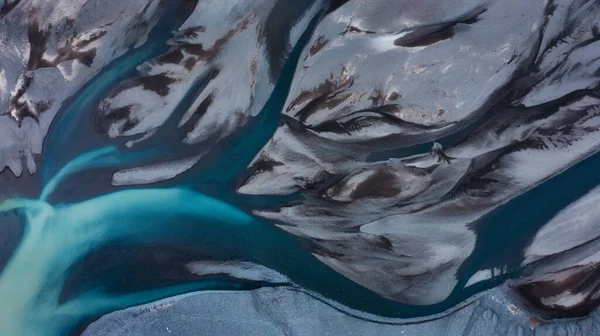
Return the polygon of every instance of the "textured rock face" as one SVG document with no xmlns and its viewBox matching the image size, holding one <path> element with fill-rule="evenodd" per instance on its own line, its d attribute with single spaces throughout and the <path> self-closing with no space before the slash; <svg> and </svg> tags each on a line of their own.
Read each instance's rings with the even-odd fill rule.
<svg viewBox="0 0 600 336">
<path fill-rule="evenodd" d="M 383 296 L 410 304 L 432 304 L 446 299 L 460 279 L 459 267 L 474 250 L 476 236 L 469 227 L 490 211 L 598 151 L 600 62 L 599 5 L 596 1 L 570 1 L 450 1 L 440 5 L 427 2 L 414 3 L 387 1 L 350 1 L 326 17 L 317 28 L 302 57 L 284 111 L 285 121 L 249 167 L 250 173 L 238 191 L 249 194 L 288 194 L 301 190 L 305 201 L 256 214 L 279 221 L 284 230 L 313 241 L 315 256 L 344 275 Z M 474 276 L 468 285 L 480 281 Z"/>
<path fill-rule="evenodd" d="M 525 298 L 529 309 L 549 317 L 571 316 L 575 317 L 587 315 L 595 309 L 600 302 L 599 280 L 600 255 L 598 238 L 600 234 L 598 230 L 598 199 L 600 195 L 600 188 L 595 188 L 586 195 L 563 210 L 538 232 L 532 243 L 527 249 L 523 263 L 529 266 L 528 276 L 509 282 L 509 286 Z"/>
<path fill-rule="evenodd" d="M 0 2 L 0 45 L 15 47 L 0 49 L 0 171 L 8 166 L 16 176 L 20 176 L 25 168 L 32 174 L 36 171 L 35 156 L 41 153 L 44 136 L 62 103 L 73 94 L 88 80 L 111 61 L 131 48 L 144 42 L 150 30 L 156 22 L 161 9 L 166 5 L 165 1 L 158 0 L 154 1 L 139 0 L 129 1 L 30 1 L 11 0 Z"/>
<path fill-rule="evenodd" d="M 42 169 L 33 199 L 13 199 L 0 189 L 0 220 L 16 228 L 2 231 L 0 291 L 21 304 L 17 309 L 0 304 L 1 330 L 58 334 L 108 311 L 202 288 L 266 288 L 244 292 L 205 292 L 107 315 L 89 328 L 85 335 L 185 333 L 196 335 L 199 327 L 217 334 L 287 334 L 530 335 L 583 335 L 599 334 L 596 314 L 582 321 L 548 324 L 529 315 L 547 319 L 588 316 L 600 303 L 599 226 L 596 214 L 600 179 L 594 170 L 600 163 L 600 8 L 598 0 L 456 0 L 440 1 L 347 0 L 197 0 L 70 1 L 0 0 L 0 174 L 7 165 L 16 177 Z M 386 319 L 353 311 L 328 299 L 390 316 L 424 315 L 444 309 L 508 279 L 503 290 L 517 298 L 509 302 L 500 288 L 467 302 L 449 316 L 429 316 L 430 322 Z M 130 250 L 147 250 L 124 260 L 105 260 Z M 163 20 L 175 7 L 181 10 L 170 19 L 175 30 L 163 29 Z M 98 275 L 97 265 L 116 271 L 105 279 Z M 232 314 L 244 316 L 254 325 L 232 319 Z M 128 246 L 106 255 L 112 244 Z M 267 209 L 299 195 L 294 202 Z M 244 213 L 252 210 L 263 222 Z M 263 144 L 245 172 L 243 168 Z M 0 184 L 15 181 L 3 175 Z M 160 39 L 148 39 L 161 29 Z"/>
<path fill-rule="evenodd" d="M 142 184 L 166 180 L 178 174 L 160 174 L 159 170 L 181 171 L 182 164 L 190 169 L 221 140 L 233 134 L 244 126 L 264 108 L 281 74 L 283 66 L 290 53 L 311 22 L 323 14 L 327 1 L 317 0 L 288 1 L 284 0 L 244 1 L 232 0 L 215 2 L 200 0 L 195 7 L 192 14 L 167 43 L 171 46 L 168 52 L 144 63 L 137 68 L 137 75 L 120 83 L 101 103 L 96 114 L 96 129 L 112 138 L 125 138 L 137 135 L 138 140 L 128 142 L 127 146 L 132 147 L 148 138 L 166 145 L 178 160 L 140 168 L 132 172 L 149 176 L 143 180 L 131 176 L 132 171 L 121 171 L 113 180 L 113 185 Z M 191 147 L 196 154 L 191 155 L 187 152 Z M 169 134 L 170 142 L 165 139 L 165 133 Z"/>
<path fill-rule="evenodd" d="M 193 13 L 169 42 L 172 46 L 169 52 L 138 67 L 138 76 L 122 83 L 101 104 L 99 112 L 99 128 L 113 137 L 137 134 L 151 134 L 173 115 L 179 102 L 188 93 L 196 97 L 190 107 L 175 116 L 182 142 L 189 144 L 215 142 L 229 135 L 259 113 L 270 95 L 278 78 L 285 59 L 311 20 L 323 9 L 324 1 L 303 0 L 294 3 L 280 0 L 248 1 L 229 0 L 225 1 L 200 1 Z"/>
</svg>

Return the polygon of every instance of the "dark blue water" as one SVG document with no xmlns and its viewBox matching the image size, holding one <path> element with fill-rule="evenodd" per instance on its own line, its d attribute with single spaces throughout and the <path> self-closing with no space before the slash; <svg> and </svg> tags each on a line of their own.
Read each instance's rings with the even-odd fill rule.
<svg viewBox="0 0 600 336">
<path fill-rule="evenodd" d="M 109 143 L 122 146 L 128 139 L 119 139 L 119 141 L 112 141 L 102 134 L 96 133 L 94 125 L 94 117 L 100 101 L 107 96 L 112 89 L 122 81 L 135 75 L 137 66 L 147 60 L 166 52 L 169 48 L 166 41 L 172 37 L 172 32 L 182 25 L 186 18 L 182 11 L 184 5 L 182 0 L 168 1 L 168 7 L 162 17 L 150 33 L 146 42 L 140 47 L 132 49 L 113 61 L 88 82 L 72 97 L 65 102 L 54 119 L 44 143 L 44 149 L 41 160 L 42 166 L 40 174 L 43 181 L 47 182 L 57 173 L 59 169 L 79 155 L 91 149 L 98 148 Z"/>
<path fill-rule="evenodd" d="M 123 149 L 124 139 L 113 140 L 94 131 L 94 114 L 101 99 L 122 80 L 135 75 L 135 66 L 166 51 L 165 42 L 174 28 L 181 24 L 181 17 L 176 16 L 177 4 L 172 2 L 168 12 L 153 31 L 147 43 L 117 59 L 87 84 L 63 106 L 52 126 L 44 146 L 40 176 L 44 187 L 39 200 L 4 204 L 3 212 L 19 209 L 26 227 L 23 242 L 0 278 L 0 294 L 15 291 L 14 283 L 23 277 L 29 277 L 18 291 L 14 298 L 31 299 L 16 315 L 4 317 L 11 320 L 8 328 L 19 328 L 19 323 L 35 329 L 37 318 L 49 330 L 65 332 L 106 312 L 196 290 L 227 289 L 235 290 L 256 288 L 267 284 L 226 278 L 180 279 L 136 284 L 132 274 L 141 275 L 121 265 L 102 275 L 80 276 L 79 285 L 56 307 L 43 298 L 48 297 L 57 302 L 64 295 L 61 287 L 77 266 L 85 265 L 86 258 L 108 246 L 115 249 L 160 246 L 167 249 L 185 249 L 190 255 L 212 260 L 251 261 L 279 271 L 300 286 L 351 308 L 387 317 L 415 317 L 439 313 L 451 308 L 477 292 L 494 286 L 507 277 L 519 275 L 523 251 L 537 230 L 560 210 L 600 183 L 600 176 L 593 171 L 600 163 L 600 155 L 595 155 L 496 209 L 470 227 L 478 234 L 474 254 L 461 266 L 459 283 L 450 297 L 442 303 L 430 306 L 409 306 L 385 299 L 340 275 L 311 256 L 309 244 L 249 215 L 245 210 L 288 202 L 291 198 L 239 196 L 235 192 L 236 183 L 245 173 L 245 167 L 268 140 L 280 122 L 280 113 L 286 98 L 300 53 L 317 21 L 315 20 L 289 56 L 272 95 L 262 112 L 243 129 L 215 146 L 199 165 L 174 179 L 147 187 L 111 187 L 109 176 L 117 168 L 150 163 L 163 159 L 183 158 L 206 148 L 181 145 L 177 132 L 168 132 L 178 118 L 189 107 L 205 83 L 201 77 L 164 126 L 162 136 L 136 149 Z M 462 289 L 469 277 L 482 268 L 502 267 L 508 265 L 507 276 Z M 44 320 L 44 313 L 64 309 L 66 320 Z M 43 248 L 45 259 L 31 265 L 24 261 Z M 84 187 L 81 182 L 87 173 L 97 178 L 89 186 L 105 185 L 101 188 Z M 87 189 L 68 199 L 61 197 L 64 189 Z M 36 281 L 35 275 L 53 274 L 57 281 Z M 399 155 L 422 151 L 424 144 L 405 149 Z M 461 135 L 448 135 L 448 142 L 458 141 Z"/>
</svg>

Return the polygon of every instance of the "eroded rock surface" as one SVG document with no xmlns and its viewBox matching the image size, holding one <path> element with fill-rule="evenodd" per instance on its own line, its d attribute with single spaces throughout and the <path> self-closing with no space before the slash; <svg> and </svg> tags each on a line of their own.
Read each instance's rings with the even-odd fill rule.
<svg viewBox="0 0 600 336">
<path fill-rule="evenodd" d="M 17 177 L 26 169 L 33 174 L 37 169 L 34 157 L 41 153 L 43 140 L 53 119 L 63 102 L 111 61 L 128 50 L 143 43 L 167 3 L 161 0 L 107 1 L 84 0 L 70 1 L 9 1 L 0 1 L 0 44 L 4 46 L 0 51 L 0 171 L 8 166 Z"/>
<path fill-rule="evenodd" d="M 166 122 L 186 94 L 195 95 L 190 107 L 176 116 L 182 143 L 194 144 L 209 141 L 213 143 L 231 134 L 260 112 L 273 90 L 287 56 L 311 21 L 324 8 L 324 2 L 308 0 L 293 2 L 280 0 L 246 1 L 229 0 L 220 2 L 200 1 L 193 13 L 169 42 L 171 48 L 168 52 L 138 67 L 138 76 L 122 83 L 102 102 L 99 112 L 99 129 L 108 133 L 112 137 L 151 133 Z M 281 8 L 287 4 L 289 8 Z"/>
<path fill-rule="evenodd" d="M 256 211 L 258 215 L 277 221 L 282 229 L 313 241 L 315 256 L 346 276 L 381 295 L 405 303 L 426 305 L 443 301 L 466 275 L 459 268 L 475 249 L 477 223 L 486 214 L 598 151 L 600 124 L 599 22 L 600 7 L 597 1 L 544 1 L 540 2 L 504 1 L 450 1 L 440 5 L 428 2 L 413 3 L 384 1 L 350 1 L 322 20 L 302 56 L 284 111 L 284 123 L 250 165 L 250 173 L 239 189 L 240 193 L 279 195 L 301 191 L 305 200 L 268 211 Z M 472 278 L 467 285 L 507 272 L 506 265 L 499 265 L 498 270 Z"/>
<path fill-rule="evenodd" d="M 255 214 L 293 235 L 322 263 L 381 297 L 414 307 L 441 304 L 457 292 L 509 279 L 506 286 L 524 312 L 495 291 L 447 317 L 408 326 L 405 321 L 382 321 L 400 325 L 372 324 L 330 308 L 336 303 L 320 301 L 293 285 L 294 280 L 266 267 L 246 262 L 199 260 L 186 266 L 186 276 L 232 278 L 289 287 L 269 288 L 243 293 L 203 293 L 109 315 L 91 327 L 86 334 L 173 332 L 197 334 L 190 322 L 218 333 L 237 333 L 248 324 L 220 324 L 204 317 L 202 311 L 217 319 L 237 311 L 259 325 L 258 334 L 327 334 L 334 330 L 380 330 L 382 334 L 527 335 L 536 326 L 536 335 L 585 335 L 598 333 L 595 315 L 578 323 L 545 324 L 540 318 L 582 317 L 593 312 L 600 302 L 598 226 L 595 206 L 599 196 L 597 178 L 577 179 L 564 172 L 600 156 L 600 2 L 592 0 L 461 0 L 439 1 L 203 0 L 181 2 L 186 20 L 162 46 L 169 50 L 137 66 L 135 75 L 104 93 L 93 120 L 98 139 L 134 149 L 110 148 L 105 163 L 90 162 L 87 169 L 105 168 L 114 188 L 159 183 L 180 176 L 201 162 L 208 151 L 221 150 L 229 137 L 247 129 L 272 97 L 292 49 L 302 47 L 301 35 L 312 32 L 293 77 L 278 129 L 250 164 L 244 180 L 215 184 L 214 189 L 239 185 L 239 194 L 277 196 L 299 194 L 300 199 L 276 208 L 255 210 Z M 15 176 L 36 172 L 36 160 L 51 123 L 65 101 L 113 60 L 144 43 L 169 2 L 164 0 L 104 1 L 84 0 L 55 2 L 0 0 L 0 45 L 14 46 L 0 49 L 0 172 L 7 165 Z M 561 180 L 552 191 L 570 193 L 563 202 L 553 202 L 544 186 Z M 227 203 L 240 196 L 218 190 Z M 64 174 L 78 172 L 78 156 Z M 134 160 L 147 154 L 145 146 L 155 150 L 151 159 Z M 308 317 L 296 324 L 288 322 L 296 314 Z M 251 204 L 265 204 L 267 198 L 256 197 Z M 334 327 L 318 320 L 325 315 Z M 281 302 L 293 308 L 280 310 Z"/>
<path fill-rule="evenodd" d="M 598 219 L 598 198 L 600 194 L 599 187 L 593 190 L 560 212 L 546 225 L 537 233 L 532 243 L 526 250 L 524 264 L 528 266 L 528 272 L 524 277 L 510 281 L 508 286 L 524 297 L 528 308 L 548 318 L 561 317 L 581 317 L 593 312 L 600 303 L 600 263 Z"/>
</svg>

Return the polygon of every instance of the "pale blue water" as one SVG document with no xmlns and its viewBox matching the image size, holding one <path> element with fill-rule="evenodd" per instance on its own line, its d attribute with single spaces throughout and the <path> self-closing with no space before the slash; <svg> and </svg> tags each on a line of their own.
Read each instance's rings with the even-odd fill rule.
<svg viewBox="0 0 600 336">
<path fill-rule="evenodd" d="M 375 314 L 392 317 L 413 317 L 438 313 L 452 307 L 479 291 L 495 286 L 498 282 L 484 282 L 467 290 L 461 289 L 468 278 L 479 269 L 509 264 L 511 276 L 518 274 L 522 250 L 537 229 L 562 208 L 588 191 L 600 182 L 594 170 L 600 163 L 600 156 L 596 155 L 506 204 L 472 226 L 478 236 L 475 253 L 461 268 L 461 281 L 449 299 L 437 305 L 421 307 L 404 305 L 382 298 L 336 273 L 311 256 L 307 244 L 248 214 L 246 209 L 286 202 L 291 198 L 248 197 L 235 194 L 235 184 L 243 174 L 246 166 L 275 130 L 301 48 L 307 39 L 309 31 L 290 56 L 272 96 L 260 115 L 243 130 L 228 139 L 200 165 L 172 180 L 146 188 L 137 187 L 97 189 L 84 185 L 78 200 L 66 202 L 59 197 L 61 188 L 77 188 L 79 175 L 91 171 L 101 177 L 103 170 L 150 163 L 164 158 L 166 148 L 172 157 L 183 157 L 203 148 L 183 146 L 165 130 L 165 137 L 133 151 L 120 148 L 127 139 L 111 140 L 93 131 L 93 118 L 97 104 L 116 84 L 135 73 L 135 66 L 167 50 L 164 42 L 170 35 L 170 31 L 179 24 L 174 3 L 146 44 L 116 60 L 78 92 L 63 108 L 53 124 L 46 141 L 39 174 L 43 188 L 37 200 L 9 200 L 0 205 L 1 212 L 18 211 L 25 226 L 24 238 L 0 276 L 0 297 L 10 297 L 19 304 L 6 311 L 0 310 L 0 335 L 66 334 L 82 323 L 107 312 L 194 290 L 253 288 L 269 284 L 246 282 L 221 278 L 176 282 L 136 288 L 111 288 L 111 274 L 93 280 L 94 285 L 83 286 L 66 300 L 60 300 L 64 285 L 75 265 L 80 264 L 85 257 L 104 246 L 113 245 L 140 247 L 161 244 L 187 247 L 205 259 L 250 261 L 278 270 L 299 285 L 349 307 Z M 194 92 L 202 86 L 201 78 L 174 114 L 174 119 L 192 103 Z M 428 144 L 406 149 L 419 152 L 429 150 Z M 109 181 L 100 178 L 94 183 L 106 185 Z"/>
</svg>

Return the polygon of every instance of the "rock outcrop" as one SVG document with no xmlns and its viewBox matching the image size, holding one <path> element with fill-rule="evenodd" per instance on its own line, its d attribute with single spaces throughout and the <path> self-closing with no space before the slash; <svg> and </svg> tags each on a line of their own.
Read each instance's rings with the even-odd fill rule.
<svg viewBox="0 0 600 336">
<path fill-rule="evenodd" d="M 315 256 L 344 275 L 383 296 L 405 303 L 424 305 L 442 302 L 465 277 L 471 277 L 459 268 L 475 250 L 478 224 L 486 214 L 597 152 L 600 147 L 600 52 L 600 4 L 596 1 L 458 1 L 410 3 L 383 1 L 350 1 L 326 17 L 317 28 L 302 57 L 284 111 L 284 123 L 250 165 L 248 176 L 238 191 L 247 194 L 280 195 L 301 191 L 305 200 L 256 214 L 277 221 L 282 229 L 312 241 Z M 507 271 L 506 265 L 498 265 L 497 276 Z"/>
<path fill-rule="evenodd" d="M 132 48 L 143 44 L 167 3 L 163 0 L 103 1 L 90 0 L 62 1 L 30 1 L 10 0 L 0 2 L 0 51 L 0 171 L 8 166 L 16 176 L 21 176 L 25 166 L 30 174 L 35 172 L 37 168 L 34 158 L 41 153 L 44 138 L 54 117 L 64 101 L 75 93 L 79 88 L 113 60 Z"/>
</svg>

